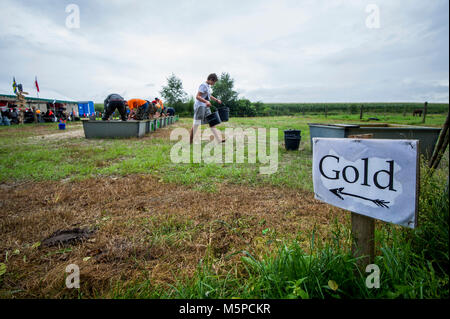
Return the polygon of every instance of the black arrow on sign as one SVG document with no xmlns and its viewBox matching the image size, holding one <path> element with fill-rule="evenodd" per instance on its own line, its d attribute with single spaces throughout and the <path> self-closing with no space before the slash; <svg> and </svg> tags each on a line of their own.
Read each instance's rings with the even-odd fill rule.
<svg viewBox="0 0 450 319">
<path fill-rule="evenodd" d="M 370 201 L 376 204 L 377 206 L 387 208 L 389 209 L 390 208 L 386 205 L 390 202 L 378 199 L 372 199 L 368 198 L 358 195 L 347 193 L 343 192 L 344 188 L 345 187 L 341 187 L 341 188 L 330 189 L 331 192 L 335 195 L 342 200 L 344 200 L 343 195 L 345 195 L 360 198 L 364 200 Z"/>
</svg>

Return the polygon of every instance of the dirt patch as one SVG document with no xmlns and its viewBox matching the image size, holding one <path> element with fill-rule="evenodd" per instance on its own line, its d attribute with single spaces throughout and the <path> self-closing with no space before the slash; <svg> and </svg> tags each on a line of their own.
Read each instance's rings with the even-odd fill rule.
<svg viewBox="0 0 450 319">
<path fill-rule="evenodd" d="M 9 127 L 3 127 L 0 131 L 0 137 L 9 137 L 13 136 L 20 137 L 37 137 L 41 138 L 42 135 L 55 135 L 64 134 L 69 131 L 82 129 L 81 123 L 68 123 L 67 126 L 66 131 L 58 131 L 57 129 L 58 123 L 53 123 L 49 124 L 33 124 L 13 125 Z"/>
<path fill-rule="evenodd" d="M 65 132 L 61 131 L 62 132 L 54 133 L 50 134 L 50 133 L 43 135 L 39 135 L 30 137 L 30 139 L 35 140 L 59 140 L 71 138 L 79 138 L 84 137 L 84 133 L 83 128 L 80 127 L 76 127 Z"/>
<path fill-rule="evenodd" d="M 189 186 L 162 183 L 148 175 L 136 175 L 122 178 L 91 179 L 80 182 L 45 182 L 3 186 L 0 195 L 0 231 L 2 238 L 0 245 L 0 258 L 7 261 L 7 273 L 3 275 L 0 291 L 4 295 L 13 291 L 15 297 L 73 297 L 73 292 L 65 288 L 65 267 L 73 263 L 79 265 L 81 274 L 82 292 L 87 296 L 107 294 L 115 280 L 128 281 L 143 277 L 151 279 L 153 283 L 174 283 L 177 277 L 192 275 L 201 259 L 210 253 L 223 268 L 231 267 L 240 261 L 239 251 L 244 250 L 259 254 L 274 247 L 271 242 L 298 237 L 302 233 L 306 234 L 316 226 L 319 234 L 326 236 L 330 222 L 335 218 L 345 223 L 345 214 L 313 199 L 313 194 L 299 190 L 289 190 L 272 187 L 254 187 L 220 184 L 217 193 L 208 193 L 195 190 Z M 82 228 L 97 229 L 92 237 L 82 243 L 68 247 L 47 247 L 38 244 L 60 229 Z"/>
<path fill-rule="evenodd" d="M 54 141 L 67 139 L 74 138 L 85 138 L 84 131 L 82 126 L 76 126 L 70 127 L 65 131 L 57 131 L 55 132 L 54 128 L 46 126 L 42 127 L 37 126 L 35 131 L 28 128 L 21 131 L 22 134 L 32 134 L 34 135 L 29 137 L 29 140 L 36 141 L 46 140 L 50 141 Z M 138 140 L 154 139 L 166 139 L 168 140 L 173 129 L 179 127 L 183 127 L 189 130 L 191 126 L 185 125 L 181 125 L 177 123 L 166 127 L 157 129 L 157 130 L 148 134 L 141 138 L 138 138 Z M 209 141 L 209 136 L 213 136 L 212 132 L 210 131 L 209 127 L 205 126 L 204 127 L 201 132 L 206 131 L 202 137 L 202 140 Z M 0 138 L 2 133 L 0 132 Z"/>
<path fill-rule="evenodd" d="M 173 129 L 180 126 L 176 124 L 172 124 L 172 125 L 161 128 L 159 128 L 155 131 L 151 132 L 147 134 L 142 138 L 141 138 L 138 140 L 145 139 L 152 139 L 156 138 L 169 140 L 170 136 L 171 133 Z"/>
</svg>

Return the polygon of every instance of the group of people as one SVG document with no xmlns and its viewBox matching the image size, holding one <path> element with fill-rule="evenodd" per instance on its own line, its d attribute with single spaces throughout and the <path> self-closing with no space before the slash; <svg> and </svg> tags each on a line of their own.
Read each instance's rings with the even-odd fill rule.
<svg viewBox="0 0 450 319">
<path fill-rule="evenodd" d="M 27 108 L 24 111 L 16 107 L 2 107 L 0 113 L 0 125 L 8 126 L 12 124 L 34 123 L 35 119 L 35 115 L 39 121 L 40 119 L 38 115 L 39 110 L 35 111 L 31 109 Z"/>
<path fill-rule="evenodd" d="M 20 122 L 20 110 L 17 108 L 12 108 L 2 107 L 0 113 L 0 125 L 3 125 L 8 126 L 12 124 L 19 124 Z"/>
<path fill-rule="evenodd" d="M 152 101 L 136 98 L 131 99 L 127 101 L 120 95 L 114 93 L 107 96 L 104 102 L 104 112 L 102 118 L 105 121 L 109 120 L 117 108 L 123 122 L 130 119 L 141 120 L 175 115 L 175 110 L 172 108 L 166 108 L 161 100 L 156 98 Z M 207 78 L 205 82 L 200 85 L 195 97 L 194 112 L 194 118 L 193 125 L 190 132 L 190 143 L 192 144 L 199 127 L 204 124 L 208 124 L 207 116 L 211 114 L 211 100 L 212 100 L 222 105 L 222 101 L 213 96 L 211 87 L 215 85 L 218 80 L 217 74 L 211 73 Z M 220 133 L 215 126 L 209 127 L 218 143 L 225 142 Z M 126 111 L 128 106 L 129 112 Z"/>
<path fill-rule="evenodd" d="M 102 120 L 106 121 L 110 119 L 116 109 L 119 113 L 122 121 L 133 120 L 142 120 L 163 117 L 175 115 L 175 109 L 171 107 L 168 108 L 164 106 L 163 101 L 158 98 L 156 98 L 152 101 L 136 98 L 131 99 L 127 101 L 121 95 L 114 93 L 109 95 L 108 95 L 104 102 L 104 111 L 102 116 Z"/>
<path fill-rule="evenodd" d="M 118 94 L 114 93 L 107 96 L 104 102 L 104 111 L 102 115 L 102 120 L 106 121 L 111 118 L 116 109 L 119 113 L 122 121 L 126 121 L 131 119 L 138 120 L 142 120 L 170 116 L 175 115 L 175 109 L 171 107 L 165 107 L 162 100 L 156 98 L 152 101 L 136 98 L 130 99 L 128 101 Z M 190 132 L 190 142 L 192 144 L 199 127 L 204 124 L 208 124 L 207 116 L 213 113 L 210 110 L 212 100 L 222 105 L 222 101 L 213 96 L 211 87 L 215 85 L 218 80 L 217 74 L 213 73 L 208 76 L 206 81 L 200 85 L 195 97 L 193 125 Z M 2 108 L 0 114 L 0 125 L 9 125 L 12 123 L 24 123 L 25 119 L 25 113 L 27 118 L 33 118 L 37 117 L 39 122 L 44 121 L 57 121 L 58 118 L 68 117 L 69 121 L 73 114 L 67 115 L 63 112 L 56 114 L 50 109 L 41 117 L 41 110 L 34 111 L 30 109 L 25 110 L 25 112 L 21 111 L 16 108 Z M 210 128 L 216 140 L 220 143 L 225 141 L 214 125 Z"/>
<path fill-rule="evenodd" d="M 0 107 L 0 125 L 8 126 L 12 124 L 17 124 L 32 123 L 36 122 L 40 123 L 49 122 L 57 122 L 60 120 L 74 120 L 74 114 L 68 114 L 64 110 L 60 109 L 55 112 L 51 109 L 49 109 L 45 112 L 43 112 L 39 109 L 34 110 L 31 108 L 27 108 L 23 110 L 17 107 Z"/>
<path fill-rule="evenodd" d="M 172 108 L 166 108 L 161 100 L 156 98 L 151 102 L 147 100 L 136 98 L 127 101 L 118 94 L 111 94 L 104 100 L 104 112 L 101 120 L 108 120 L 117 108 L 123 122 L 129 119 L 141 120 L 153 118 L 157 118 L 161 116 L 173 116 L 176 111 Z M 213 96 L 211 87 L 217 83 L 218 79 L 216 74 L 212 72 L 207 78 L 205 82 L 200 85 L 195 97 L 194 112 L 194 118 L 193 125 L 190 132 L 190 143 L 192 144 L 195 136 L 200 126 L 208 123 L 207 117 L 211 114 L 211 100 L 212 100 L 222 105 L 222 101 Z M 225 142 L 220 133 L 215 126 L 209 127 L 217 142 Z M 129 109 L 129 113 L 127 116 L 127 106 Z"/>
</svg>

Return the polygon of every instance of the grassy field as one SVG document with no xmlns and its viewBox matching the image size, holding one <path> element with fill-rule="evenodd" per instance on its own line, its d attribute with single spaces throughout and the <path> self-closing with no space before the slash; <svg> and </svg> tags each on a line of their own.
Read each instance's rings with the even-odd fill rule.
<svg viewBox="0 0 450 319">
<path fill-rule="evenodd" d="M 340 115 L 344 113 L 349 114 L 359 114 L 361 105 L 363 106 L 363 111 L 364 115 L 369 114 L 384 114 L 395 112 L 399 114 L 412 115 L 413 111 L 424 108 L 424 103 L 396 103 L 383 102 L 379 103 L 265 103 L 263 107 L 267 107 L 272 111 L 268 114 L 285 114 L 285 112 L 289 112 L 289 114 L 301 114 L 304 112 L 310 114 L 324 115 L 326 110 L 329 115 Z M 449 105 L 442 103 L 429 103 L 427 107 L 427 114 L 441 114 L 448 111 Z"/>
<path fill-rule="evenodd" d="M 171 163 L 168 156 L 172 144 L 168 139 L 170 130 L 162 130 L 151 136 L 143 139 L 119 140 L 84 140 L 81 130 L 81 123 L 69 125 L 68 132 L 58 131 L 57 126 L 50 123 L 41 125 L 36 129 L 30 126 L 22 128 L 18 126 L 6 127 L 0 126 L 0 140 L 2 144 L 0 163 L 0 181 L 23 180 L 39 181 L 43 180 L 78 179 L 115 175 L 120 176 L 139 173 L 149 173 L 169 182 L 174 181 L 185 184 L 213 185 L 218 182 L 249 183 L 262 183 L 280 186 L 289 186 L 311 190 L 310 177 L 310 170 L 306 169 L 298 170 L 294 168 L 304 165 L 310 165 L 311 150 L 309 140 L 309 131 L 307 123 L 323 122 L 338 123 L 342 122 L 355 123 L 361 122 L 358 115 L 334 115 L 325 119 L 321 116 L 257 118 L 236 118 L 221 127 L 222 131 L 226 127 L 261 127 L 266 128 L 275 127 L 279 129 L 280 152 L 280 162 L 284 162 L 276 176 L 259 176 L 259 166 L 243 164 L 235 165 L 193 164 L 187 167 Z M 301 152 L 295 156 L 286 152 L 281 144 L 283 140 L 283 130 L 292 128 L 302 130 Z M 385 116 L 378 116 L 381 122 L 415 125 L 422 125 L 421 118 L 389 114 Z M 428 115 L 426 126 L 440 127 L 445 119 L 443 115 Z M 181 119 L 179 125 L 188 128 L 192 119 Z M 78 131 L 78 135 L 71 136 L 70 132 Z M 307 180 L 309 184 L 302 184 Z"/>
<path fill-rule="evenodd" d="M 190 127 L 192 119 L 182 119 L 177 123 L 140 139 L 116 140 L 85 140 L 80 123 L 69 124 L 67 131 L 59 131 L 55 124 L 0 127 L 0 230 L 3 237 L 0 246 L 0 261 L 6 270 L 0 276 L 0 297 L 5 298 L 23 297 L 70 298 L 112 297 L 117 298 L 375 298 L 448 298 L 448 199 L 442 191 L 448 178 L 448 151 L 435 175 L 422 179 L 421 218 L 423 225 L 414 231 L 377 222 L 377 262 L 382 272 L 382 288 L 374 291 L 365 288 L 365 274 L 356 272 L 355 260 L 350 253 L 349 214 L 313 199 L 311 173 L 311 150 L 307 123 L 359 123 L 359 115 L 341 115 L 324 117 L 317 115 L 255 118 L 234 118 L 220 127 L 275 127 L 279 129 L 279 167 L 277 173 L 270 175 L 259 175 L 259 164 L 173 164 L 168 156 L 174 143 L 168 139 L 173 127 Z M 95 235 L 81 244 L 65 247 L 43 247 L 42 241 L 57 230 L 88 227 Z M 282 130 L 292 128 L 302 130 L 302 139 L 299 152 L 284 151 Z M 78 291 L 65 288 L 65 267 L 72 263 L 80 265 L 81 287 Z M 386 123 L 422 125 L 421 118 L 386 113 L 386 115 L 365 114 L 365 118 L 376 116 Z M 440 127 L 445 119 L 445 114 L 429 114 L 426 126 Z"/>
</svg>

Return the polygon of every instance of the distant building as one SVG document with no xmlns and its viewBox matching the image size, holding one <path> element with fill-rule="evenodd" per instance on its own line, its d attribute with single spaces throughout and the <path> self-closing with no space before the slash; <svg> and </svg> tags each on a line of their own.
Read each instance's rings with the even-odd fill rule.
<svg viewBox="0 0 450 319">
<path fill-rule="evenodd" d="M 74 113 L 79 117 L 79 107 L 77 101 L 64 100 L 58 99 L 51 99 L 31 97 L 26 97 L 26 104 L 29 109 L 33 107 L 37 110 L 38 109 L 42 112 L 46 112 L 47 110 L 51 110 L 56 113 L 61 110 L 63 110 L 68 113 L 76 112 Z M 0 94 L 0 107 L 17 107 L 18 100 L 16 95 Z"/>
</svg>

